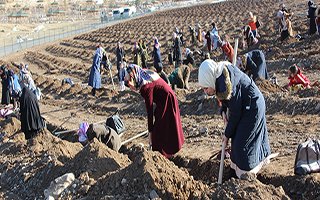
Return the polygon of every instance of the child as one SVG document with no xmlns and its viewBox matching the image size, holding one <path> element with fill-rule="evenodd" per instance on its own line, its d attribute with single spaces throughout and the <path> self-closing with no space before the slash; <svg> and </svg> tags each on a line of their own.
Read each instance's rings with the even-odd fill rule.
<svg viewBox="0 0 320 200">
<path fill-rule="evenodd" d="M 308 78 L 304 75 L 302 74 L 301 69 L 296 65 L 292 65 L 294 66 L 290 66 L 288 72 L 289 76 L 288 78 L 290 81 L 288 85 L 287 86 L 289 89 L 295 91 L 304 88 L 310 88 L 310 82 Z"/>
</svg>

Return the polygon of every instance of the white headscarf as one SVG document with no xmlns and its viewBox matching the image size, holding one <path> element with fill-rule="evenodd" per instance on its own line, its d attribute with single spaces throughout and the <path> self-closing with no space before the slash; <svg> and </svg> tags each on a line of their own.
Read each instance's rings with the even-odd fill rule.
<svg viewBox="0 0 320 200">
<path fill-rule="evenodd" d="M 221 75 L 223 71 L 224 65 L 219 63 L 219 64 L 214 61 L 210 59 L 206 59 L 208 60 L 203 61 L 200 66 L 198 76 L 198 81 L 200 86 L 203 87 L 211 87 L 215 89 L 215 83 L 217 78 Z"/>
</svg>

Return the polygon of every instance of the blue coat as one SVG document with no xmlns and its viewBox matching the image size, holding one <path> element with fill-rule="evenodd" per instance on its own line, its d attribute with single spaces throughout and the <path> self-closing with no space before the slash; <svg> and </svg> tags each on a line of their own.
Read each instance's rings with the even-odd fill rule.
<svg viewBox="0 0 320 200">
<path fill-rule="evenodd" d="M 14 97 L 18 97 L 22 90 L 20 85 L 19 83 L 19 79 L 17 75 L 15 74 L 14 73 L 12 77 L 10 77 L 9 85 L 11 93 L 12 91 L 12 96 Z"/>
<path fill-rule="evenodd" d="M 232 95 L 230 99 L 222 101 L 224 110 L 229 109 L 229 120 L 225 130 L 225 136 L 231 139 L 231 159 L 241 170 L 249 171 L 255 167 L 271 153 L 269 144 L 265 113 L 266 110 L 264 97 L 252 79 L 242 72 L 236 67 L 229 65 L 228 68 L 232 85 Z M 217 92 L 224 92 L 226 87 L 224 73 L 216 80 L 216 88 Z"/>
<path fill-rule="evenodd" d="M 96 53 L 94 56 L 93 61 L 93 62 L 90 73 L 89 78 L 88 85 L 92 87 L 97 89 L 101 88 L 101 83 L 100 66 L 102 57 L 101 55 Z"/>
<path fill-rule="evenodd" d="M 248 75 L 251 76 L 252 74 L 252 79 L 255 80 L 259 77 L 259 78 L 268 80 L 269 79 L 269 75 L 268 75 L 265 57 L 264 53 L 260 50 L 254 50 L 247 53 L 247 60 L 246 71 L 249 71 Z"/>
<path fill-rule="evenodd" d="M 160 47 L 158 48 L 154 47 L 153 54 L 154 63 L 154 67 L 158 70 L 159 69 L 163 67 L 158 65 L 160 64 L 158 63 L 161 63 L 161 56 Z"/>
</svg>

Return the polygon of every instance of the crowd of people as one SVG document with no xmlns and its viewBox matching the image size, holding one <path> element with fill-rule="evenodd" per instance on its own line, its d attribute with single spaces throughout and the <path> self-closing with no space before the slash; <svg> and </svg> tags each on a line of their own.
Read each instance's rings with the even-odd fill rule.
<svg viewBox="0 0 320 200">
<path fill-rule="evenodd" d="M 268 132 L 265 115 L 266 109 L 264 97 L 255 83 L 259 79 L 269 79 L 266 60 L 263 51 L 256 49 L 251 50 L 235 58 L 236 53 L 230 43 L 228 36 L 220 37 L 217 23 L 211 23 L 211 30 L 205 31 L 199 23 L 196 27 L 189 26 L 191 47 L 186 47 L 187 39 L 178 27 L 173 31 L 168 58 L 170 65 L 174 66 L 174 70 L 168 76 L 164 71 L 164 67 L 161 52 L 161 45 L 157 37 L 153 38 L 153 48 L 152 55 L 149 59 L 148 47 L 143 40 L 136 41 L 133 46 L 132 62 L 128 60 L 123 45 L 119 41 L 116 50 L 117 77 L 121 92 L 127 87 L 134 91 L 138 91 L 145 100 L 148 121 L 149 141 L 152 150 L 157 151 L 169 158 L 180 150 L 184 142 L 184 136 L 180 114 L 179 104 L 174 91 L 176 88 L 189 89 L 189 79 L 192 68 L 196 66 L 195 55 L 191 49 L 198 44 L 202 45 L 202 52 L 196 52 L 202 56 L 198 74 L 198 83 L 207 95 L 214 95 L 221 104 L 221 115 L 225 123 L 225 128 L 222 139 L 226 146 L 231 138 L 231 167 L 234 171 L 235 176 L 240 177 L 245 173 L 256 173 L 266 164 L 270 161 L 271 150 L 269 145 Z M 41 116 L 38 102 L 40 93 L 33 80 L 27 65 L 21 64 L 19 75 L 1 65 L 0 72 L 2 83 L 2 95 L 1 104 L 8 105 L 13 102 L 13 110 L 20 109 L 21 129 L 25 134 L 27 140 L 45 127 L 45 122 Z M 112 65 L 104 48 L 99 44 L 95 52 L 89 78 L 88 85 L 92 87 L 92 95 L 96 96 L 96 91 L 102 87 L 101 80 L 102 71 L 111 70 Z M 257 16 L 249 11 L 248 22 L 243 29 L 243 47 L 249 48 L 257 44 L 260 37 L 258 30 L 261 25 Z M 297 65 L 292 65 L 288 70 L 289 83 L 285 87 L 291 90 L 295 90 L 319 86 L 318 82 L 310 83 L 309 79 L 305 76 Z M 81 136 L 81 143 L 98 136 L 101 141 L 110 141 L 101 136 L 107 132 L 114 140 L 119 141 L 116 134 L 110 129 L 96 125 L 82 124 L 80 128 Z M 293 35 L 291 20 L 292 12 L 281 3 L 277 16 L 281 42 Z M 309 34 L 320 33 L 319 21 L 319 10 L 312 1 L 308 1 L 310 24 Z M 211 59 L 211 53 L 219 49 L 223 52 L 226 61 L 217 62 Z M 117 142 L 111 147 L 118 152 L 121 145 Z M 148 61 L 153 58 L 153 67 Z"/>
</svg>

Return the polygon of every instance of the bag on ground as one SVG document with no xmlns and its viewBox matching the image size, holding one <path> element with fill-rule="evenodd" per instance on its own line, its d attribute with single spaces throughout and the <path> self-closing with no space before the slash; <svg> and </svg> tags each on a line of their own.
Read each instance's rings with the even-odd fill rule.
<svg viewBox="0 0 320 200">
<path fill-rule="evenodd" d="M 320 140 L 312 140 L 310 139 L 305 142 L 300 144 L 299 145 L 297 151 L 294 168 L 294 173 L 297 175 L 304 175 L 317 172 L 320 172 Z"/>
<path fill-rule="evenodd" d="M 125 130 L 125 126 L 117 111 L 116 113 L 111 116 L 112 117 L 107 118 L 106 122 L 106 126 L 110 127 L 118 133 L 116 134 L 120 134 L 124 132 Z"/>
</svg>

